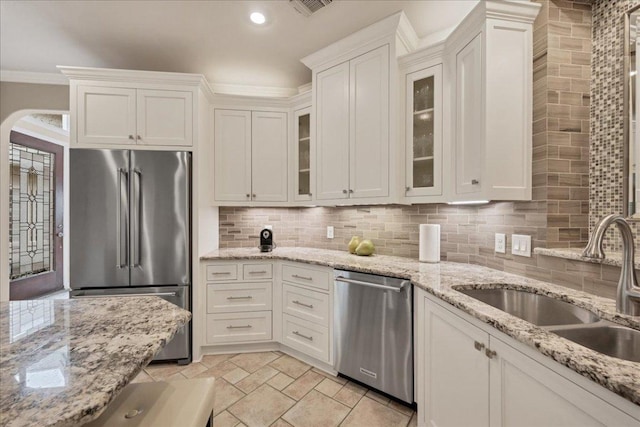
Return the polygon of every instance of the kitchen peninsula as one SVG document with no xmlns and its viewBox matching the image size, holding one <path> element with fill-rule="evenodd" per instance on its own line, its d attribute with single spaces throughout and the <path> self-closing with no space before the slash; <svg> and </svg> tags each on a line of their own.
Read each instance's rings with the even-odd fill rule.
<svg viewBox="0 0 640 427">
<path fill-rule="evenodd" d="M 13 301 L 0 303 L 0 426 L 38 425 L 43 426 L 79 425 L 97 418 L 102 411 L 192 316 L 189 312 L 156 297 L 130 297 L 126 298 L 101 298 L 66 300 Z"/>
</svg>

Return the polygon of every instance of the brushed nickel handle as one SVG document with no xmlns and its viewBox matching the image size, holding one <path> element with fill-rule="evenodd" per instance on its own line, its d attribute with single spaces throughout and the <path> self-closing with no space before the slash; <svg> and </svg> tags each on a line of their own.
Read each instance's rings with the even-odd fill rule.
<svg viewBox="0 0 640 427">
<path fill-rule="evenodd" d="M 230 325 L 225 328 L 230 329 L 245 329 L 252 328 L 252 326 L 251 325 L 237 326 Z"/>
<path fill-rule="evenodd" d="M 472 185 L 476 185 L 479 184 L 479 180 L 475 179 L 472 179 L 471 182 Z"/>
<path fill-rule="evenodd" d="M 292 334 L 299 336 L 306 339 L 310 341 L 313 341 L 313 337 L 307 336 L 302 334 L 297 331 L 293 331 Z"/>
<path fill-rule="evenodd" d="M 292 303 L 302 306 L 312 309 L 314 308 L 313 304 L 306 304 L 296 300 L 293 300 Z"/>
<path fill-rule="evenodd" d="M 489 359 L 493 359 L 497 354 L 496 352 L 487 348 L 486 350 L 485 348 L 485 354 Z"/>
<path fill-rule="evenodd" d="M 314 279 L 311 277 L 302 276 L 295 274 L 293 274 L 292 277 L 295 278 L 299 279 L 308 280 L 310 281 Z"/>
<path fill-rule="evenodd" d="M 260 271 L 250 271 L 247 273 L 252 274 L 267 274 L 267 271 L 266 270 L 262 270 Z"/>
<path fill-rule="evenodd" d="M 230 300 L 238 300 L 251 299 L 254 297 L 250 296 L 240 296 L 236 297 L 232 296 L 230 296 L 225 299 Z"/>
<path fill-rule="evenodd" d="M 228 275 L 232 273 L 228 272 L 212 272 L 209 274 L 214 275 Z"/>
<path fill-rule="evenodd" d="M 481 351 L 485 348 L 485 346 L 484 344 L 477 341 L 474 341 L 474 346 L 476 350 Z"/>
</svg>

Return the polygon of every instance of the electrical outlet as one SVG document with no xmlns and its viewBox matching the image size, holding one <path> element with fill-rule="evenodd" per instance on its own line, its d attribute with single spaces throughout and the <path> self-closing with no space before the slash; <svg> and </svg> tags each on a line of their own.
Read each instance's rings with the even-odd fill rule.
<svg viewBox="0 0 640 427">
<path fill-rule="evenodd" d="M 506 235 L 503 233 L 496 233 L 495 236 L 495 249 L 494 249 L 496 253 L 506 253 Z"/>
<path fill-rule="evenodd" d="M 327 226 L 327 238 L 332 239 L 334 238 L 334 227 L 332 226 Z"/>
<path fill-rule="evenodd" d="M 512 234 L 512 254 L 514 255 L 526 257 L 531 257 L 531 236 L 527 235 L 520 235 Z"/>
<path fill-rule="evenodd" d="M 273 226 L 271 225 L 264 225 L 265 230 L 266 229 L 273 230 Z"/>
</svg>

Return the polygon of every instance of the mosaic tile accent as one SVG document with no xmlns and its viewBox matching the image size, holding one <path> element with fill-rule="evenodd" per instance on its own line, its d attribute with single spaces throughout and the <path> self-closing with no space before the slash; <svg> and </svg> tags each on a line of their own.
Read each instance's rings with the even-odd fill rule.
<svg viewBox="0 0 640 427">
<path fill-rule="evenodd" d="M 623 119 L 623 67 L 624 59 L 623 50 L 624 36 L 622 16 L 628 10 L 636 5 L 640 4 L 640 0 L 594 0 L 593 5 L 593 37 L 591 93 L 592 99 L 590 114 L 591 119 L 590 170 L 590 214 L 589 221 L 591 229 L 599 218 L 607 214 L 623 212 L 623 164 L 624 160 Z M 605 241 L 605 249 L 620 250 L 620 238 L 617 232 L 610 230 Z M 633 226 L 636 237 L 640 228 L 640 224 L 634 222 Z M 636 247 L 640 247 L 637 238 Z"/>
</svg>

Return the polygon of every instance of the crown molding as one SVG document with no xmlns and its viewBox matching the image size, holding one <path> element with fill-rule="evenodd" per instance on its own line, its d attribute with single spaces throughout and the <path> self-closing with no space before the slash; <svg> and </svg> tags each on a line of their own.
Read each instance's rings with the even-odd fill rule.
<svg viewBox="0 0 640 427">
<path fill-rule="evenodd" d="M 312 90 L 312 82 L 311 82 L 306 83 L 306 84 L 298 86 L 297 91 L 298 89 L 298 94 L 302 94 Z"/>
<path fill-rule="evenodd" d="M 442 62 L 445 49 L 445 40 L 440 41 L 440 42 L 420 48 L 398 58 L 398 64 L 403 68 L 407 69 L 415 65 L 422 64 L 428 61 L 437 61 Z"/>
<path fill-rule="evenodd" d="M 68 78 L 61 74 L 57 73 L 47 73 L 23 71 L 5 70 L 0 70 L 0 81 L 7 82 L 37 84 L 70 85 Z"/>
<path fill-rule="evenodd" d="M 291 97 L 298 94 L 298 88 L 292 88 L 266 87 L 256 86 L 252 86 L 232 84 L 212 83 L 211 87 L 215 95 L 227 95 L 251 97 L 287 98 Z"/>
<path fill-rule="evenodd" d="M 206 82 L 204 76 L 200 74 L 148 71 L 117 69 L 96 68 L 67 66 L 56 66 L 62 73 L 70 79 L 79 80 L 121 82 L 166 83 L 182 84 L 188 86 L 198 86 Z"/>
<path fill-rule="evenodd" d="M 403 11 L 400 11 L 390 16 L 349 35 L 342 39 L 332 44 L 301 59 L 302 63 L 312 70 L 332 62 L 348 60 L 354 53 L 366 46 L 377 45 L 382 45 L 385 41 L 389 43 L 399 40 L 404 44 L 413 44 L 417 45 L 417 37 L 412 30 L 411 26 Z"/>
</svg>

